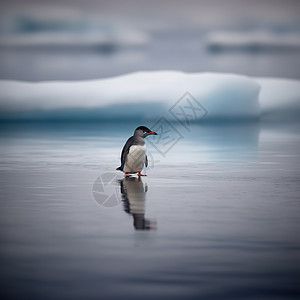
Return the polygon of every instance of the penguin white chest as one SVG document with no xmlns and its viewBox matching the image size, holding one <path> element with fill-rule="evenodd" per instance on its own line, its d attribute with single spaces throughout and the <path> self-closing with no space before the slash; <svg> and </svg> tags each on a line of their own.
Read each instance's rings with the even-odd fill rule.
<svg viewBox="0 0 300 300">
<path fill-rule="evenodd" d="M 128 155 L 127 155 L 124 167 L 124 172 L 133 172 L 131 173 L 141 172 L 143 168 L 145 163 L 146 153 L 146 145 L 140 146 L 142 145 L 132 145 L 130 148 Z"/>
</svg>

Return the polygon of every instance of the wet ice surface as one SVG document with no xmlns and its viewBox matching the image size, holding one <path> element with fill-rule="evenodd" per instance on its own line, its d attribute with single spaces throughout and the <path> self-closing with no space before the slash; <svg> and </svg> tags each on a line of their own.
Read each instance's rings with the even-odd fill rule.
<svg viewBox="0 0 300 300">
<path fill-rule="evenodd" d="M 1 131 L 1 210 L 0 214 L 1 264 L 1 293 L 12 298 L 49 299 L 141 299 L 291 299 L 299 296 L 300 257 L 299 218 L 300 172 L 299 167 L 300 145 L 299 126 L 283 126 L 274 127 L 264 124 L 255 123 L 246 125 L 214 126 L 195 125 L 163 158 L 148 142 L 150 167 L 141 181 L 135 179 L 123 180 L 122 173 L 116 171 L 122 146 L 135 125 L 129 124 L 120 126 L 95 124 L 83 125 L 6 125 Z M 105 201 L 104 195 L 113 195 L 116 202 Z"/>
</svg>

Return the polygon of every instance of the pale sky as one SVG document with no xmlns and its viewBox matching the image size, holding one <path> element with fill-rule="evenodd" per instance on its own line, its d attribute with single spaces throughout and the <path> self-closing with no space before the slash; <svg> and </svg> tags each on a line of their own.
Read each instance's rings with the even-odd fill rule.
<svg viewBox="0 0 300 300">
<path fill-rule="evenodd" d="M 155 0 L 151 1 L 135 0 L 53 0 L 2 0 L 0 4 L 1 16 L 10 16 L 16 14 L 31 14 L 43 16 L 47 16 L 67 18 L 75 18 L 82 17 L 109 20 L 113 22 L 125 22 L 141 28 L 149 29 L 170 28 L 194 28 L 232 26 L 243 24 L 267 24 L 272 23 L 287 24 L 300 24 L 300 1 L 294 0 L 186 0 Z"/>
</svg>

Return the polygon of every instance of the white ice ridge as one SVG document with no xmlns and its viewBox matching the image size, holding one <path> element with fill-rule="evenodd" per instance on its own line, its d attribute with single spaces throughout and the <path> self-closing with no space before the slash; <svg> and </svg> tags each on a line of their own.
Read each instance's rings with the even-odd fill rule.
<svg viewBox="0 0 300 300">
<path fill-rule="evenodd" d="M 105 119 L 138 117 L 143 118 L 157 118 L 162 115 L 188 91 L 208 112 L 206 119 L 246 119 L 259 117 L 262 109 L 263 114 L 270 111 L 293 105 L 299 110 L 300 93 L 299 88 L 299 81 L 293 81 L 277 79 L 257 79 L 239 75 L 210 73 L 186 73 L 174 71 L 158 71 L 154 72 L 139 72 L 106 79 L 83 81 L 62 81 L 36 82 L 0 81 L 0 119 L 41 119 L 45 118 L 64 119 Z"/>
</svg>

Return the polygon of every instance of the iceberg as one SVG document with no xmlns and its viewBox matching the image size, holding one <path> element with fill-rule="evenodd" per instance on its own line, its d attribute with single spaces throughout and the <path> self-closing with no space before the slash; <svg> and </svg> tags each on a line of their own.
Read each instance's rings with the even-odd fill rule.
<svg viewBox="0 0 300 300">
<path fill-rule="evenodd" d="M 71 118 L 102 119 L 119 118 L 130 118 L 134 117 L 151 119 L 156 118 L 166 111 L 188 91 L 208 112 L 207 118 L 253 118 L 259 115 L 258 97 L 260 86 L 253 80 L 244 76 L 229 74 L 193 73 L 189 74 L 181 72 L 169 71 L 162 71 L 158 72 L 141 72 L 105 79 L 85 81 L 61 82 L 41 82 L 37 83 L 10 81 L 0 81 L 0 88 L 1 92 L 0 99 L 1 119 L 12 119 Z"/>
<path fill-rule="evenodd" d="M 120 48 L 142 47 L 149 43 L 150 37 L 148 33 L 140 29 L 134 28 L 125 23 L 120 22 L 116 23 L 112 23 L 104 20 L 92 19 L 88 20 L 79 15 L 66 15 L 62 12 L 56 11 L 52 13 L 42 10 L 36 15 L 20 12 L 16 15 L 7 16 L 5 13 L 1 15 L 2 28 L 0 25 L 0 48 L 15 49 L 41 49 L 45 50 L 54 49 L 59 50 L 66 49 L 80 50 L 85 49 L 106 50 L 107 51 Z"/>
<path fill-rule="evenodd" d="M 206 40 L 207 46 L 209 50 L 214 51 L 232 51 L 236 50 L 241 51 L 260 51 L 291 50 L 300 50 L 300 38 L 299 34 L 295 33 L 288 33 L 282 34 L 275 33 L 271 31 L 247 31 L 243 32 L 235 31 L 216 31 L 218 32 L 213 32 L 207 35 Z"/>
<path fill-rule="evenodd" d="M 288 119 L 294 117 L 299 119 L 300 114 L 300 82 L 297 80 L 286 79 L 270 78 L 256 78 L 257 82 L 261 85 L 261 92 L 259 97 L 261 110 L 261 117 L 265 119 L 273 118 L 274 119 Z"/>
<path fill-rule="evenodd" d="M 164 115 L 188 92 L 207 112 L 204 120 L 244 120 L 255 119 L 279 110 L 283 112 L 285 107 L 289 111 L 299 111 L 300 89 L 299 81 L 265 78 L 251 78 L 246 76 L 231 74 L 205 73 L 187 73 L 175 71 L 157 71 L 153 72 L 138 72 L 110 78 L 94 80 L 78 81 L 21 82 L 5 80 L 0 81 L 0 120 L 101 120 L 122 119 L 151 120 L 156 119 Z M 187 117 L 183 113 L 182 118 Z"/>
<path fill-rule="evenodd" d="M 79 33 L 58 33 L 54 32 L 46 33 L 14 34 L 6 36 L 2 36 L 0 42 L 0 48 L 17 49 L 67 49 L 82 49 L 91 48 L 96 50 L 100 50 L 106 48 L 108 49 L 132 47 L 141 47 L 145 45 L 149 42 L 149 37 L 144 33 L 133 31 L 125 30 L 120 33 L 109 34 L 98 32 L 83 35 Z"/>
</svg>

